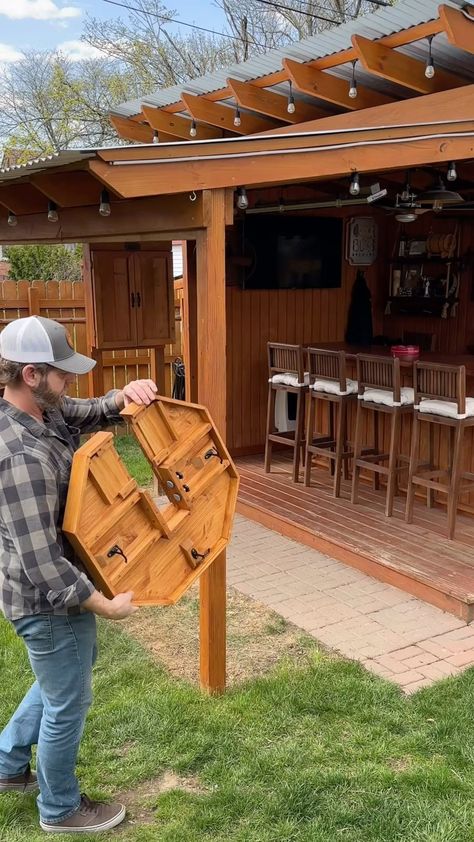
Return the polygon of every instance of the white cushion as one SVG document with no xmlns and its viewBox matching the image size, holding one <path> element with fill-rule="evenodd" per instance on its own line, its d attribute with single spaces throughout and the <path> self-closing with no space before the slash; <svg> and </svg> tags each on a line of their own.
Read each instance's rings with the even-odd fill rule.
<svg viewBox="0 0 474 842">
<path fill-rule="evenodd" d="M 286 385 L 296 387 L 300 387 L 309 385 L 309 373 L 307 372 L 304 373 L 304 383 L 298 382 L 297 376 L 289 372 L 274 374 L 268 381 L 277 385 Z"/>
<path fill-rule="evenodd" d="M 474 398 L 468 397 L 465 402 L 466 411 L 463 415 L 458 412 L 458 406 L 456 402 L 452 402 L 428 399 L 422 399 L 420 404 L 415 406 L 415 409 L 422 413 L 426 413 L 445 416 L 459 420 L 474 416 Z"/>
<path fill-rule="evenodd" d="M 337 380 L 322 380 L 316 379 L 311 387 L 314 391 L 327 393 L 341 396 L 355 394 L 358 389 L 358 382 L 348 378 L 346 380 L 346 390 L 342 391 L 340 388 L 340 382 Z"/>
<path fill-rule="evenodd" d="M 366 389 L 362 395 L 358 395 L 358 398 L 367 402 L 372 402 L 389 406 L 397 406 L 414 404 L 414 389 L 411 387 L 402 387 L 400 391 L 400 402 L 395 402 L 393 396 L 393 392 L 389 390 L 373 389 Z"/>
</svg>

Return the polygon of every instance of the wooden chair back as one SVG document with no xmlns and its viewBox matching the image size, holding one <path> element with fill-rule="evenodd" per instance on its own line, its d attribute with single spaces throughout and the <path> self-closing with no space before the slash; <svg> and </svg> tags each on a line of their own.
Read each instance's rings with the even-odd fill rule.
<svg viewBox="0 0 474 842">
<path fill-rule="evenodd" d="M 453 402 L 457 404 L 459 414 L 464 414 L 466 405 L 466 373 L 465 366 L 454 366 L 446 364 L 417 361 L 414 365 L 414 375 L 415 405 L 418 405 L 422 398 Z"/>
<path fill-rule="evenodd" d="M 302 345 L 296 345 L 267 342 L 268 354 L 269 378 L 278 373 L 287 373 L 294 374 L 298 379 L 298 383 L 304 384 L 304 350 Z"/>
<path fill-rule="evenodd" d="M 306 349 L 310 382 L 312 385 L 316 380 L 331 381 L 338 381 L 341 392 L 347 391 L 346 372 L 346 357 L 344 351 L 334 351 L 310 347 Z"/>
<path fill-rule="evenodd" d="M 391 357 L 359 354 L 357 356 L 357 369 L 358 391 L 359 395 L 363 394 L 366 388 L 373 389 L 378 389 L 392 392 L 394 403 L 400 403 L 401 398 L 400 386 L 401 388 L 400 373 L 400 359 Z"/>
<path fill-rule="evenodd" d="M 403 330 L 403 343 L 407 345 L 418 345 L 421 351 L 426 351 L 431 352 L 436 350 L 436 334 L 432 333 L 412 331 L 407 331 Z"/>
</svg>

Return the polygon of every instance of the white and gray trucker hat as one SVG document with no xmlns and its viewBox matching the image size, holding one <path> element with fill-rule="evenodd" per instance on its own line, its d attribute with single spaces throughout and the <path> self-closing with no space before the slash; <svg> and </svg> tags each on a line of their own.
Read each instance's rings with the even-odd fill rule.
<svg viewBox="0 0 474 842">
<path fill-rule="evenodd" d="M 26 364 L 45 363 L 66 372 L 78 375 L 88 373 L 97 363 L 92 359 L 75 351 L 70 337 L 65 327 L 56 321 L 38 316 L 17 319 L 9 323 L 0 334 L 0 356 L 4 359 Z"/>
</svg>

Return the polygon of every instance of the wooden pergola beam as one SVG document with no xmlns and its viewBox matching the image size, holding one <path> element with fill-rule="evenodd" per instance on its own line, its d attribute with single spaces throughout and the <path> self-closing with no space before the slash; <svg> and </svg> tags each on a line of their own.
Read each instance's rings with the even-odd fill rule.
<svg viewBox="0 0 474 842">
<path fill-rule="evenodd" d="M 464 15 L 462 11 L 446 5 L 440 5 L 438 11 L 448 39 L 451 44 L 460 49 L 470 53 L 474 53 L 474 22 Z M 471 8 L 471 15 L 474 16 L 473 6 Z"/>
<path fill-rule="evenodd" d="M 368 72 L 387 80 L 423 94 L 427 94 L 460 87 L 469 83 L 456 75 L 437 68 L 433 79 L 428 79 L 425 75 L 425 66 L 423 62 L 386 47 L 363 36 L 353 35 L 351 39 L 359 61 Z"/>
<path fill-rule="evenodd" d="M 104 186 L 90 175 L 87 170 L 78 170 L 60 174 L 40 173 L 30 177 L 31 184 L 40 191 L 50 200 L 54 202 L 60 207 L 72 207 L 99 204 L 101 191 Z"/>
<path fill-rule="evenodd" d="M 322 99 L 349 110 L 357 110 L 393 102 L 394 98 L 369 89 L 363 85 L 358 85 L 356 98 L 349 98 L 349 83 L 338 77 L 316 69 L 307 64 L 302 64 L 287 58 L 283 58 L 283 66 L 294 85 L 302 93 Z"/>
<path fill-rule="evenodd" d="M 158 108 L 152 106 L 142 105 L 142 114 L 153 130 L 157 130 L 160 136 L 164 133 L 168 135 L 171 134 L 180 140 L 192 140 L 190 135 L 191 121 L 178 115 L 170 114 Z M 209 125 L 199 124 L 197 128 L 199 139 L 208 139 L 221 138 L 223 135 L 222 130 Z"/>
<path fill-rule="evenodd" d="M 182 100 L 186 109 L 195 120 L 225 129 L 240 135 L 245 135 L 263 132 L 270 130 L 276 125 L 273 121 L 245 113 L 241 113 L 241 122 L 240 126 L 235 126 L 234 121 L 235 111 L 230 107 L 210 102 L 201 97 L 187 93 L 182 93 Z"/>
<path fill-rule="evenodd" d="M 395 49 L 439 33 L 444 31 L 443 23 L 437 18 L 382 37 L 376 43 Z M 356 51 L 353 46 L 335 53 L 309 61 L 307 65 L 322 71 L 346 64 L 358 58 Z M 286 69 L 282 69 L 260 77 L 253 82 L 256 86 L 266 88 L 288 81 L 288 75 Z M 204 95 L 207 101 L 216 102 L 231 97 L 232 93 L 229 88 L 222 88 Z M 176 113 L 184 110 L 183 102 L 179 101 L 163 108 L 170 113 Z"/>
<path fill-rule="evenodd" d="M 41 213 L 47 213 L 48 198 L 38 189 L 28 182 L 23 182 L 14 184 L 0 186 L 0 204 L 17 215 Z"/>
<path fill-rule="evenodd" d="M 151 127 L 127 118 L 111 114 L 109 119 L 118 135 L 123 139 L 140 143 L 153 143 L 154 130 Z"/>
<path fill-rule="evenodd" d="M 295 101 L 295 112 L 292 114 L 287 111 L 288 101 L 285 96 L 258 87 L 251 83 L 228 78 L 227 84 L 238 104 L 243 108 L 263 114 L 285 123 L 294 124 L 329 116 L 326 111 L 301 101 Z"/>
</svg>

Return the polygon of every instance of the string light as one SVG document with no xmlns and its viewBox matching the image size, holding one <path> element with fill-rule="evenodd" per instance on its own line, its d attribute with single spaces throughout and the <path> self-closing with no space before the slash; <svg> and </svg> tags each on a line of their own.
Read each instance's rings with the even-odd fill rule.
<svg viewBox="0 0 474 842">
<path fill-rule="evenodd" d="M 11 211 L 8 212 L 7 222 L 10 227 L 16 227 L 18 223 L 18 219 L 15 213 Z"/>
<path fill-rule="evenodd" d="M 101 216 L 106 217 L 110 216 L 111 212 L 110 199 L 108 191 L 105 189 L 103 189 L 100 194 L 100 198 L 99 213 Z"/>
<path fill-rule="evenodd" d="M 197 136 L 197 128 L 195 120 L 193 119 L 191 123 L 190 132 L 190 136 L 193 138 Z"/>
<path fill-rule="evenodd" d="M 57 209 L 57 205 L 52 201 L 48 201 L 48 209 L 47 218 L 49 222 L 53 223 L 57 223 L 59 218 Z"/>
<path fill-rule="evenodd" d="M 434 35 L 428 37 L 429 49 L 428 58 L 426 63 L 425 72 L 425 77 L 429 79 L 433 78 L 435 74 L 434 60 L 432 54 L 432 42 Z"/>
<path fill-rule="evenodd" d="M 457 178 L 457 172 L 456 165 L 454 161 L 451 161 L 448 168 L 447 173 L 447 180 L 451 182 L 455 181 Z"/>
<path fill-rule="evenodd" d="M 354 171 L 351 181 L 350 185 L 349 190 L 350 195 L 354 196 L 358 196 L 360 192 L 360 186 L 359 175 L 357 171 Z"/>
<path fill-rule="evenodd" d="M 352 76 L 351 83 L 348 94 L 351 99 L 355 99 L 358 94 L 357 87 L 357 83 L 355 71 L 355 67 L 357 62 L 356 58 L 352 63 Z"/>
<path fill-rule="evenodd" d="M 236 106 L 235 113 L 233 121 L 234 126 L 236 127 L 240 127 L 241 125 L 241 115 L 240 111 L 239 106 Z"/>
<path fill-rule="evenodd" d="M 155 130 L 153 136 L 153 144 L 158 144 L 159 142 L 159 134 L 157 130 Z"/>
<path fill-rule="evenodd" d="M 247 210 L 249 203 L 245 187 L 240 187 L 237 191 L 237 207 L 241 210 Z"/>
<path fill-rule="evenodd" d="M 295 104 L 295 102 L 292 89 L 292 80 L 289 80 L 289 92 L 287 108 L 287 112 L 290 114 L 294 114 L 296 109 Z"/>
</svg>

